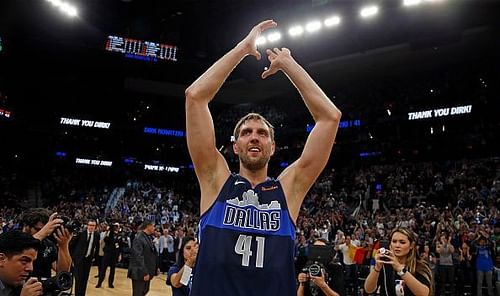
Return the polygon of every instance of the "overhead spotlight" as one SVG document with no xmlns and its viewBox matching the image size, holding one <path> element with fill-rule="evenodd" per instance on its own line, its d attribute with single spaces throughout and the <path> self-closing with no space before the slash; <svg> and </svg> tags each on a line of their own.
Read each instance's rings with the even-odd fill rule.
<svg viewBox="0 0 500 296">
<path fill-rule="evenodd" d="M 294 26 L 289 29 L 289 31 L 288 31 L 291 36 L 297 36 L 302 34 L 304 30 L 303 27 L 298 25 L 299 26 Z"/>
<path fill-rule="evenodd" d="M 391 117 L 392 113 L 390 109 L 389 109 L 386 110 L 389 117 L 390 115 Z"/>
<path fill-rule="evenodd" d="M 313 22 L 309 22 L 306 26 L 306 30 L 309 32 L 315 32 L 321 29 L 321 22 L 317 21 L 311 21 Z"/>
<path fill-rule="evenodd" d="M 446 130 L 445 125 L 442 126 L 442 131 L 445 132 Z"/>
<path fill-rule="evenodd" d="M 327 27 L 329 27 L 340 24 L 341 18 L 337 16 L 333 16 L 324 20 L 324 25 Z"/>
<path fill-rule="evenodd" d="M 378 6 L 372 5 L 374 6 L 369 6 L 365 7 L 360 10 L 360 16 L 364 18 L 371 17 L 377 14 L 379 10 Z"/>
<path fill-rule="evenodd" d="M 432 126 L 430 129 L 430 134 L 433 134 L 434 132 L 434 130 Z"/>
<path fill-rule="evenodd" d="M 414 6 L 418 5 L 422 3 L 422 0 L 403 0 L 403 5 L 406 6 Z"/>
<path fill-rule="evenodd" d="M 61 11 L 65 12 L 66 13 L 70 16 L 73 17 L 77 15 L 77 13 L 76 8 L 67 3 L 62 3 L 60 6 Z"/>
<path fill-rule="evenodd" d="M 270 42 L 274 42 L 280 40 L 281 38 L 281 33 L 277 32 L 272 32 L 274 33 L 270 33 L 267 37 L 267 40 Z"/>
<path fill-rule="evenodd" d="M 371 133 L 369 131 L 368 135 L 370 139 L 373 139 L 373 137 Z"/>
<path fill-rule="evenodd" d="M 266 37 L 262 36 L 258 38 L 257 37 L 256 43 L 257 47 L 259 45 L 263 45 L 265 44 L 267 40 L 266 41 Z"/>
<path fill-rule="evenodd" d="M 55 6 L 58 7 L 62 5 L 63 3 L 62 1 L 58 0 L 46 0 Z"/>
</svg>

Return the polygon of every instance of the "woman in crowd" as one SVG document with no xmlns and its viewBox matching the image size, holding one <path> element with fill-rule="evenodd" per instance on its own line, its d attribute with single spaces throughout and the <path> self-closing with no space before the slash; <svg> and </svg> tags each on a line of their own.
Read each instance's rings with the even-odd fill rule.
<svg viewBox="0 0 500 296">
<path fill-rule="evenodd" d="M 387 296 L 412 295 L 423 296 L 427 296 L 432 294 L 433 279 L 431 270 L 427 262 L 417 257 L 417 243 L 416 236 L 412 231 L 405 228 L 398 227 L 390 233 L 390 250 L 380 248 L 375 257 L 376 263 L 366 280 L 364 286 L 365 291 L 369 293 L 374 293 L 380 286 L 380 295 Z"/>
<path fill-rule="evenodd" d="M 177 261 L 170 269 L 167 274 L 167 285 L 170 285 L 172 288 L 172 296 L 188 296 L 190 293 L 192 283 L 193 273 L 194 264 L 195 264 L 198 251 L 198 244 L 193 237 L 184 237 L 181 246 L 182 253 L 180 251 L 178 256 Z"/>
</svg>

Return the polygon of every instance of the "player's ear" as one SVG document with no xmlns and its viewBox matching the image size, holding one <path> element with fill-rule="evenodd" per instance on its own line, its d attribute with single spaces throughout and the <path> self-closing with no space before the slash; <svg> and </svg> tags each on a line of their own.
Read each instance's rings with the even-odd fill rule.
<svg viewBox="0 0 500 296">
<path fill-rule="evenodd" d="M 232 147 L 233 145 L 233 151 L 235 155 L 238 155 L 238 150 L 237 146 L 236 141 L 233 141 Z"/>
</svg>

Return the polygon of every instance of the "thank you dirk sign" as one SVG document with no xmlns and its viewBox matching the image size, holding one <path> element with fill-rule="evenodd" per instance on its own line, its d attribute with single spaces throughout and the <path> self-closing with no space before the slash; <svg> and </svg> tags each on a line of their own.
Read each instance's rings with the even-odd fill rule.
<svg viewBox="0 0 500 296">
<path fill-rule="evenodd" d="M 445 117 L 457 115 L 469 114 L 472 113 L 472 105 L 464 105 L 466 106 L 461 106 L 441 108 L 434 109 L 414 112 L 408 112 L 408 120 L 414 120 L 425 119 Z"/>
</svg>

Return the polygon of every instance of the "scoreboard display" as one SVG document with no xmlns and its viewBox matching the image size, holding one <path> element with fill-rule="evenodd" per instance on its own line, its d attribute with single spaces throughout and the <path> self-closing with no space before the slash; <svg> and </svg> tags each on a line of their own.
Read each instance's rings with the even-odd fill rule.
<svg viewBox="0 0 500 296">
<path fill-rule="evenodd" d="M 105 49 L 109 51 L 122 53 L 128 56 L 132 55 L 133 56 L 148 58 L 156 61 L 157 59 L 164 60 L 177 61 L 177 52 L 178 50 L 177 46 L 170 45 L 153 42 L 114 36 L 108 36 Z"/>
</svg>

